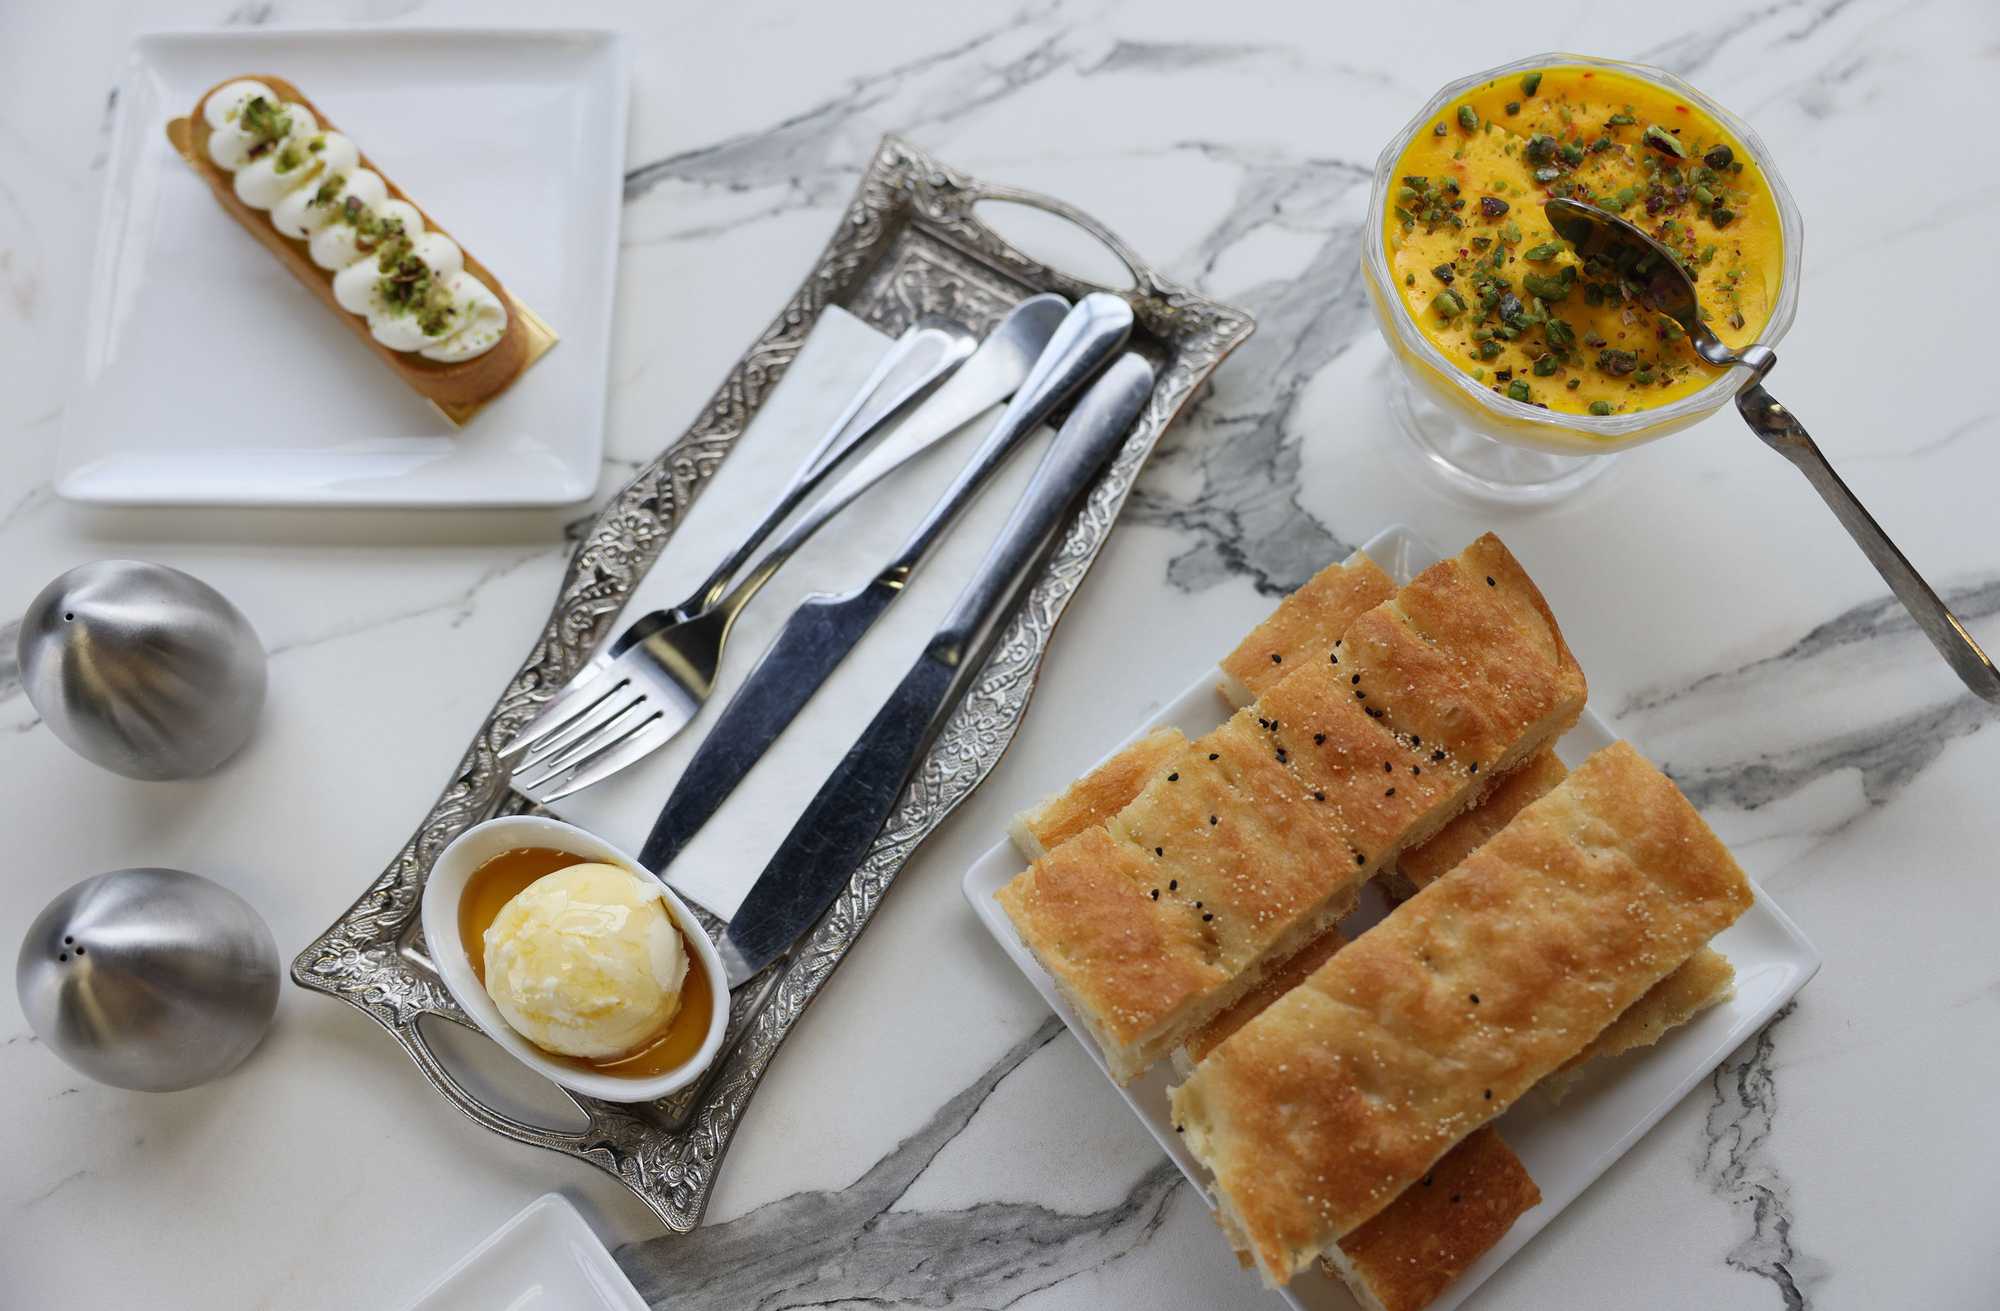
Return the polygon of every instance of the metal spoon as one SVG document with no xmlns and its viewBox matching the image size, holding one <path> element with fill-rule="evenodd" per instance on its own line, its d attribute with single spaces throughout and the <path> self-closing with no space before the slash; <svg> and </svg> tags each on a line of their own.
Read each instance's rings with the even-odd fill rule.
<svg viewBox="0 0 2000 1311">
<path fill-rule="evenodd" d="M 1916 570 L 1837 474 L 1794 415 L 1766 391 L 1761 382 L 1776 363 L 1775 351 L 1758 343 L 1736 351 L 1724 344 L 1700 316 L 1694 283 L 1675 255 L 1634 224 L 1595 207 L 1559 197 L 1544 204 L 1554 230 L 1587 262 L 1594 257 L 1611 261 L 1621 277 L 1651 307 L 1675 320 L 1687 333 L 1696 353 L 1717 367 L 1743 366 L 1752 372 L 1736 396 L 1737 408 L 1753 432 L 1803 473 L 1910 614 L 1913 620 L 1971 691 L 1988 702 L 2000 703 L 2000 672 L 1966 628 Z"/>
</svg>

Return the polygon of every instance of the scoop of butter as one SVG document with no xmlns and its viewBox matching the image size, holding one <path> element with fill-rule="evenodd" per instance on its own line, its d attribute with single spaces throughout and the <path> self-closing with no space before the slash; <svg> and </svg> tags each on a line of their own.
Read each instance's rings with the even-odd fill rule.
<svg viewBox="0 0 2000 1311">
<path fill-rule="evenodd" d="M 537 879 L 503 907 L 483 936 L 486 990 L 509 1025 L 539 1047 L 558 1054 L 603 1061 L 633 1053 L 662 1031 L 677 1011 L 688 966 L 685 949 L 656 882 L 611 864 L 591 863 L 566 867 Z"/>
</svg>

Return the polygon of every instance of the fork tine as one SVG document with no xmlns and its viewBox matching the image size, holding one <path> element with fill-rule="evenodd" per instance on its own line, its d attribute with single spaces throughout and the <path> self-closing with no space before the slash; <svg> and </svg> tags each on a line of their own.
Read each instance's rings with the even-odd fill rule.
<svg viewBox="0 0 2000 1311">
<path fill-rule="evenodd" d="M 529 787 L 544 786 L 552 778 L 594 755 L 606 746 L 616 742 L 658 713 L 658 708 L 641 690 L 618 704 L 614 712 L 604 717 L 589 731 L 553 749 L 540 758 L 526 763 L 518 772 Z"/>
<path fill-rule="evenodd" d="M 498 753 L 502 759 L 519 754 L 563 728 L 629 682 L 629 674 L 614 663 L 596 668 L 587 666 L 568 682 Z"/>
<path fill-rule="evenodd" d="M 534 766 L 546 764 L 575 744 L 594 738 L 634 704 L 645 699 L 648 690 L 642 681 L 628 677 L 614 680 L 615 686 L 607 693 L 596 700 L 590 709 L 529 747 L 514 764 L 516 772 L 525 772 Z"/>
<path fill-rule="evenodd" d="M 650 754 L 675 736 L 686 721 L 676 722 L 665 714 L 656 711 L 655 715 L 621 736 L 621 740 L 604 744 L 599 751 L 552 777 L 543 779 L 535 798 L 540 804 L 548 804 L 595 784 Z"/>
</svg>

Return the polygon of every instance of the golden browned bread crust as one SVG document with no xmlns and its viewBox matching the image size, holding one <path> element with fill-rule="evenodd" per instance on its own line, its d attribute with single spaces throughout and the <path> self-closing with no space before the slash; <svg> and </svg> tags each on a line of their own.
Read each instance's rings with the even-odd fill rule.
<svg viewBox="0 0 2000 1311">
<path fill-rule="evenodd" d="M 1153 872 L 1136 849 L 1097 827 L 1077 834 L 1033 865 L 1033 878 L 1017 877 L 995 893 L 1027 945 L 1055 978 L 1110 1061 L 1146 1039 L 1162 1009 L 1172 1010 L 1224 982 L 1223 972 L 1208 961 L 1208 950 L 1196 923 L 1185 916 L 1146 914 Z M 1126 1082 L 1139 1071 L 1122 1073 Z"/>
<path fill-rule="evenodd" d="M 1543 1090 L 1559 1101 L 1587 1063 L 1612 1059 L 1630 1051 L 1655 1044 L 1665 1033 L 1734 995 L 1734 970 L 1726 958 L 1711 947 L 1704 947 L 1652 988 L 1601 1032 L 1584 1050 L 1544 1081 Z"/>
<path fill-rule="evenodd" d="M 1192 1151 L 1214 1173 L 1223 1226 L 1275 1287 L 1375 1215 L 1457 1143 L 1571 1058 L 1643 994 L 1738 916 L 1752 899 L 1747 881 L 1725 848 L 1666 777 L 1621 742 L 1601 751 L 1452 871 L 1406 903 L 1216 1049 L 1172 1095 L 1174 1114 Z"/>
<path fill-rule="evenodd" d="M 1228 723 L 1191 745 L 1108 824 L 1112 843 L 1095 842 L 1089 855 L 1057 849 L 1018 876 L 1001 900 L 1022 936 L 1095 1034 L 1112 1039 L 1103 1054 L 1115 1077 L 1126 1082 L 1261 982 L 1262 977 L 1351 910 L 1359 885 L 1394 858 L 1400 845 L 1424 839 L 1468 804 L 1486 782 L 1478 771 L 1501 772 L 1572 724 L 1583 705 L 1584 681 L 1532 584 L 1489 535 L 1460 558 L 1434 565 L 1394 598 L 1355 621 L 1375 636 L 1367 657 L 1354 662 L 1340 650 L 1296 670 Z M 1438 698 L 1458 708 L 1457 725 L 1478 727 L 1476 751 L 1463 753 L 1414 707 L 1428 678 Z M 1171 965 L 1140 961 L 1137 943 L 1181 944 L 1187 958 Z M 1504 646 L 1516 662 L 1501 679 L 1467 642 Z M 1368 699 L 1370 679 L 1380 672 L 1406 694 L 1386 708 Z M 1054 922 L 1050 917 L 1086 914 L 1120 917 L 1090 926 Z M 1406 596 L 1428 620 L 1421 635 L 1401 609 Z M 1427 648 L 1421 661 L 1395 653 L 1400 642 Z M 1033 884 L 1060 881 L 1061 894 L 1032 895 Z M 1118 877 L 1133 885 L 1126 896 L 1111 895 Z M 1163 975 L 1179 986 L 1148 994 Z"/>
<path fill-rule="evenodd" d="M 1433 753 L 1441 749 L 1452 763 L 1472 773 L 1504 773 L 1556 735 L 1545 727 L 1572 725 L 1585 697 L 1584 678 L 1541 594 L 1497 537 L 1488 532 L 1457 556 L 1422 572 L 1391 601 L 1361 615 L 1347 627 L 1336 653 L 1356 695 L 1389 727 Z M 1523 745 L 1524 726 L 1533 740 Z"/>
<path fill-rule="evenodd" d="M 1224 693 L 1236 706 L 1247 704 L 1301 665 L 1324 661 L 1336 640 L 1355 617 L 1396 594 L 1395 582 L 1365 554 L 1357 552 L 1349 560 L 1329 565 L 1288 596 L 1221 663 Z"/>
<path fill-rule="evenodd" d="M 232 176 L 210 160 L 207 141 L 212 131 L 202 111 L 209 94 L 223 86 L 246 77 L 270 87 L 281 99 L 306 107 L 324 131 L 339 131 L 326 114 L 289 81 L 272 75 L 246 74 L 223 79 L 201 95 L 189 116 L 169 124 L 168 135 L 188 163 L 207 182 L 219 203 L 264 245 L 386 365 L 409 386 L 448 413 L 479 404 L 504 390 L 527 367 L 529 344 L 526 316 L 492 271 L 460 243 L 466 270 L 483 282 L 508 309 L 508 323 L 499 343 L 473 359 L 449 363 L 428 360 L 417 354 L 392 350 L 375 340 L 365 319 L 344 310 L 332 296 L 333 274 L 312 263 L 306 241 L 286 237 L 273 226 L 268 215 L 243 203 L 235 194 Z M 429 228 L 451 236 L 363 152 L 360 164 L 382 175 L 391 196 L 416 206 Z"/>
<path fill-rule="evenodd" d="M 1190 1063 L 1197 1063 L 1235 1032 L 1326 963 L 1348 941 L 1338 928 L 1326 930 L 1278 967 L 1268 972 L 1255 987 L 1192 1034 L 1186 1042 L 1184 1050 Z"/>
<path fill-rule="evenodd" d="M 1086 828 L 1100 827 L 1136 796 L 1150 778 L 1164 770 L 1170 758 L 1187 745 L 1180 729 L 1167 727 L 1156 730 L 1119 751 L 1060 794 L 1019 815 L 1010 833 L 1023 859 L 1034 860 Z"/>
<path fill-rule="evenodd" d="M 1420 1311 L 1503 1236 L 1518 1217 L 1539 1203 L 1542 1195 L 1521 1162 L 1490 1125 L 1469 1135 L 1380 1213 L 1348 1234 L 1325 1256 L 1329 1269 L 1346 1283 L 1367 1311 Z"/>
<path fill-rule="evenodd" d="M 1544 748 L 1500 781 L 1480 802 L 1444 826 L 1430 840 L 1404 850 L 1396 861 L 1404 895 L 1420 890 L 1451 870 L 1480 845 L 1504 828 L 1520 811 L 1561 783 L 1568 773 L 1552 748 Z"/>
</svg>

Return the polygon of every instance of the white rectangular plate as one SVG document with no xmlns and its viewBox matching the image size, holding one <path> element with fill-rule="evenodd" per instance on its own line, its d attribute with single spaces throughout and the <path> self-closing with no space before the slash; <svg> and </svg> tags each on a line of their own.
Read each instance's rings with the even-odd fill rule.
<svg viewBox="0 0 2000 1311">
<path fill-rule="evenodd" d="M 1520 1100 L 1496 1123 L 1541 1190 L 1542 1202 L 1519 1218 L 1502 1240 L 1431 1305 L 1431 1311 L 1450 1311 L 1556 1216 L 1736 1048 L 1759 1029 L 1817 972 L 1822 959 L 1793 922 L 1756 886 L 1753 905 L 1713 942 L 1736 970 L 1736 996 L 1665 1036 L 1655 1047 L 1628 1054 L 1580 1081 L 1558 1107 L 1535 1095 Z M 1054 983 L 1020 940 L 993 896 L 1025 863 L 1004 838 L 980 858 L 964 875 L 963 890 L 976 915 L 1103 1070 L 1103 1056 Z M 1171 1126 L 1167 1089 L 1179 1080 L 1165 1062 L 1119 1093 L 1196 1188 L 1207 1197 L 1208 1178 Z M 1229 713 L 1211 669 L 1132 733 L 1129 742 L 1162 726 L 1177 726 L 1192 738 L 1221 724 Z M 1403 526 L 1391 526 L 1361 548 L 1400 583 L 1444 557 Z M 1355 1304 L 1344 1288 L 1329 1276 L 1309 1272 L 1294 1279 L 1283 1294 L 1289 1305 L 1321 1311 L 1351 1311 Z M 1587 707 L 1576 728 L 1557 744 L 1560 756 L 1572 766 L 1619 736 Z M 1345 928 L 1356 932 L 1382 915 L 1384 903 L 1372 892 Z M 1231 1259 L 1218 1231 L 1216 1260 Z"/>
<path fill-rule="evenodd" d="M 627 95 L 624 50 L 615 33 L 575 31 L 444 31 L 380 29 L 158 33 L 137 39 L 120 83 L 83 337 L 64 415 L 55 488 L 66 499 L 111 504 L 450 506 L 569 504 L 593 494 L 600 466 L 622 192 Z M 560 343 L 464 428 L 456 428 L 394 375 L 232 218 L 166 140 L 165 126 L 222 77 L 260 71 L 292 80 L 367 154 L 556 331 Z"/>
<path fill-rule="evenodd" d="M 646 1304 L 594 1232 L 564 1197 L 550 1192 L 534 1200 L 457 1263 L 415 1301 L 405 1311 L 647 1311 Z"/>
</svg>

